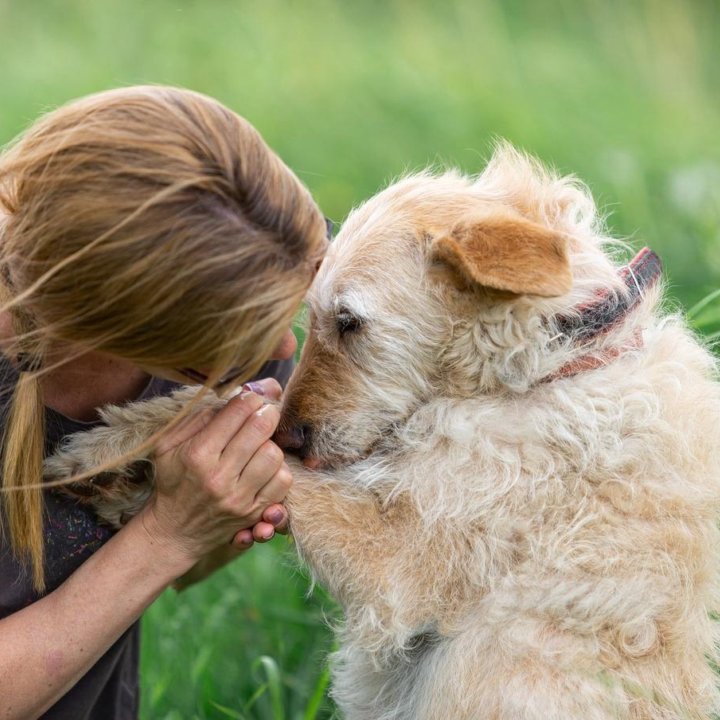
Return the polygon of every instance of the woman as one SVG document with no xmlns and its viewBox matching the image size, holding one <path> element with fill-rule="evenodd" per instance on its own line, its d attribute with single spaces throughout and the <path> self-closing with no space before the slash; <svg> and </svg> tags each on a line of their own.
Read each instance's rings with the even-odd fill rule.
<svg viewBox="0 0 720 720">
<path fill-rule="evenodd" d="M 209 387 L 250 380 L 267 361 L 290 359 L 295 349 L 290 323 L 322 257 L 326 243 L 324 219 L 305 188 L 244 120 L 208 97 L 168 87 L 133 87 L 99 94 L 74 102 L 42 118 L 0 157 L 0 269 L 5 300 L 0 317 L 0 343 L 4 416 L 2 519 L 4 531 L 0 545 L 0 709 L 2 718 L 131 718 L 137 715 L 137 618 L 159 594 L 209 552 L 230 544 L 239 551 L 268 538 L 286 522 L 281 503 L 292 480 L 281 453 L 270 440 L 279 418 L 274 407 L 264 405 L 261 394 L 279 395 L 278 382 L 266 379 L 250 385 L 215 416 L 188 415 L 172 425 L 155 443 L 157 490 L 142 512 L 113 535 L 80 506 L 41 485 L 42 460 L 64 434 L 97 423 L 97 408 L 167 392 L 177 384 L 203 380 Z"/>
</svg>

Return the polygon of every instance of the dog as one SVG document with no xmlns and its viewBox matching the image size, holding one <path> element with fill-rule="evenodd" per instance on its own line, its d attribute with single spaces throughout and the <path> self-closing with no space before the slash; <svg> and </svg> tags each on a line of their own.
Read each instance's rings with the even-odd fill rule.
<svg viewBox="0 0 720 720">
<path fill-rule="evenodd" d="M 333 696 L 346 720 L 671 720 L 709 718 L 720 709 L 716 677 L 720 498 L 720 386 L 715 359 L 686 326 L 682 317 L 663 310 L 659 258 L 647 249 L 622 268 L 615 259 L 625 246 L 605 236 L 591 194 L 573 177 L 560 177 L 508 145 L 501 145 L 481 175 L 419 173 L 399 180 L 351 213 L 325 259 L 308 297 L 309 331 L 300 362 L 286 391 L 278 442 L 301 458 L 292 463 L 295 481 L 286 501 L 301 560 L 342 605 L 345 617 L 333 663 Z M 108 433 L 115 438 L 112 452 L 126 450 L 166 422 L 184 400 L 167 398 L 105 411 L 109 427 L 74 437 L 48 465 L 48 476 L 60 478 L 108 459 Z M 122 522 L 117 499 L 107 521 Z M 125 479 L 126 495 L 137 495 L 137 482 Z"/>
</svg>

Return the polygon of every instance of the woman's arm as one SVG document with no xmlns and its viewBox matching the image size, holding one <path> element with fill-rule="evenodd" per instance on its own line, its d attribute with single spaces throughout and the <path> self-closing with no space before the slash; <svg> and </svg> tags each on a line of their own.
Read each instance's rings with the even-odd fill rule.
<svg viewBox="0 0 720 720">
<path fill-rule="evenodd" d="M 138 515 L 93 555 L 56 590 L 40 600 L 0 621 L 0 719 L 26 720 L 37 717 L 53 705 L 85 674 L 167 586 L 191 567 L 193 560 L 186 555 L 154 540 L 143 525 L 143 517 Z"/>
<path fill-rule="evenodd" d="M 68 578 L 58 589 L 30 606 L 0 621 L 0 719 L 26 720 L 38 716 L 64 695 L 88 670 L 169 584 L 190 569 L 200 558 L 219 545 L 233 543 L 241 548 L 253 543 L 250 529 L 272 519 L 266 514 L 284 499 L 292 479 L 280 450 L 270 440 L 279 419 L 277 408 L 267 405 L 256 394 L 247 393 L 232 400 L 217 413 L 203 412 L 172 429 L 159 443 L 155 456 L 157 490 L 144 509 Z"/>
</svg>

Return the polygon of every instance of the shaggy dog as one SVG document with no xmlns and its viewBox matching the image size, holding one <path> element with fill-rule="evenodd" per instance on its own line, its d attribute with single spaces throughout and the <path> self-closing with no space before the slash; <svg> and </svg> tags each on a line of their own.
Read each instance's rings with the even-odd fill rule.
<svg viewBox="0 0 720 720">
<path fill-rule="evenodd" d="M 720 481 L 720 392 L 714 361 L 679 318 L 660 310 L 659 261 L 649 250 L 620 270 L 607 253 L 615 245 L 602 235 L 594 205 L 586 190 L 571 178 L 558 178 L 508 147 L 501 147 L 480 177 L 419 174 L 394 184 L 351 214 L 322 266 L 309 297 L 310 330 L 302 358 L 286 394 L 280 440 L 305 459 L 293 465 L 295 482 L 287 501 L 301 558 L 344 607 L 345 620 L 334 665 L 333 695 L 347 720 L 657 720 L 709 718 L 720 706 L 714 671 L 718 577 Z M 182 400 L 163 399 L 106 411 L 113 451 L 126 450 L 166 422 Z M 72 439 L 62 455 L 50 461 L 49 475 L 60 478 L 109 457 L 102 431 Z M 123 483 L 130 496 L 139 492 L 131 477 Z"/>
</svg>

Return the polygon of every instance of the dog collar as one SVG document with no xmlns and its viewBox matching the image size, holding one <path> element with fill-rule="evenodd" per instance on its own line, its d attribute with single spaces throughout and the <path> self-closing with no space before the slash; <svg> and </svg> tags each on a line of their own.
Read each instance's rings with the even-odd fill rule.
<svg viewBox="0 0 720 720">
<path fill-rule="evenodd" d="M 617 272 L 624 282 L 625 292 L 609 289 L 601 290 L 594 299 L 575 308 L 573 314 L 557 317 L 556 324 L 561 335 L 573 339 L 576 344 L 584 345 L 607 333 L 640 304 L 647 291 L 657 283 L 662 273 L 662 262 L 657 254 L 646 246 L 631 261 Z M 626 351 L 642 347 L 643 341 L 641 330 L 637 330 L 628 342 L 621 346 L 612 347 L 601 352 L 582 356 L 566 364 L 546 379 L 548 381 L 558 378 L 572 376 L 582 371 L 594 369 L 605 365 Z"/>
<path fill-rule="evenodd" d="M 576 307 L 572 315 L 560 316 L 556 321 L 559 332 L 563 335 L 574 338 L 578 343 L 583 343 L 607 332 L 639 304 L 647 292 L 660 278 L 662 270 L 662 263 L 658 255 L 646 246 L 634 258 L 630 263 L 619 270 L 618 274 L 625 284 L 625 293 L 620 293 L 612 289 L 601 290 L 592 301 Z"/>
</svg>

